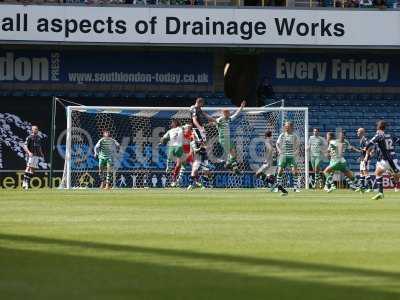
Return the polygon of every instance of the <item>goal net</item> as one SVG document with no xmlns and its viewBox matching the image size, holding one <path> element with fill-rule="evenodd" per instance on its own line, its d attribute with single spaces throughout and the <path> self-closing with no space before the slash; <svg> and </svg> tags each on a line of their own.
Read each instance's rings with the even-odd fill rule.
<svg viewBox="0 0 400 300">
<path fill-rule="evenodd" d="M 94 188 L 99 187 L 101 179 L 98 170 L 98 161 L 94 154 L 94 146 L 101 137 L 104 130 L 108 130 L 113 138 L 120 144 L 119 150 L 113 153 L 112 184 L 113 188 L 161 188 L 170 186 L 172 179 L 171 171 L 175 162 L 168 159 L 168 145 L 160 144 L 160 139 L 171 126 L 171 120 L 179 120 L 182 125 L 192 123 L 189 108 L 131 107 L 112 107 L 68 106 L 67 111 L 67 131 L 63 185 L 67 188 Z M 237 168 L 234 172 L 226 166 L 227 154 L 219 141 L 218 136 L 218 128 L 215 123 L 211 122 L 205 125 L 206 135 L 206 151 L 212 176 L 207 181 L 207 186 L 217 188 L 240 188 L 263 187 L 265 183 L 254 175 L 264 162 L 266 157 L 265 132 L 271 131 L 274 144 L 283 129 L 284 121 L 291 121 L 294 126 L 294 130 L 300 139 L 300 149 L 298 153 L 297 162 L 300 173 L 300 181 L 303 188 L 308 186 L 308 159 L 305 145 L 308 138 L 308 108 L 271 107 L 269 108 L 245 108 L 229 125 L 229 141 L 236 153 Z M 184 164 L 178 184 L 181 187 L 188 187 L 190 179 L 191 164 Z M 223 109 L 229 109 L 233 114 L 237 108 L 219 108 L 203 108 L 208 114 L 214 118 L 220 117 Z M 284 178 L 285 185 L 289 187 L 294 184 L 290 172 L 286 172 Z M 277 158 L 275 154 L 272 169 L 272 173 L 277 167 Z"/>
</svg>

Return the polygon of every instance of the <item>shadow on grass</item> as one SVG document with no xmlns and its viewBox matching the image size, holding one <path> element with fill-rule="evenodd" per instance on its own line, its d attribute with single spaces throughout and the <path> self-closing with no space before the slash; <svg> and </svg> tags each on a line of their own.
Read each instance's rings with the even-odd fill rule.
<svg viewBox="0 0 400 300">
<path fill-rule="evenodd" d="M 382 276 L 397 280 L 400 274 L 350 268 L 247 257 L 228 255 L 211 254 L 188 251 L 117 245 L 98 243 L 3 234 L 0 234 L 0 291 L 1 299 L 148 299 L 229 299 L 336 300 L 345 300 L 349 299 L 364 300 L 399 299 L 399 293 L 374 290 L 368 287 L 354 287 L 279 278 L 268 276 L 257 276 L 206 269 L 197 269 L 185 266 L 173 266 L 144 262 L 82 256 L 48 253 L 40 251 L 11 249 L 1 246 L 1 240 L 6 241 L 35 243 L 39 245 L 48 245 L 71 246 L 111 251 L 128 251 L 134 254 L 148 254 L 178 258 L 205 259 L 211 262 L 242 263 L 256 266 L 279 267 L 291 270 L 338 272 L 355 276 Z"/>
</svg>

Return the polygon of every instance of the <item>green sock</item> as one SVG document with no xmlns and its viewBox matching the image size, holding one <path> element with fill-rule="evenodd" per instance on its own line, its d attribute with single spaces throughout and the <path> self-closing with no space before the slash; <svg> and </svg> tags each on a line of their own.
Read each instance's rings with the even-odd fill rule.
<svg viewBox="0 0 400 300">
<path fill-rule="evenodd" d="M 297 175 L 293 175 L 293 185 L 294 189 L 298 189 L 299 185 L 299 180 Z"/>
<path fill-rule="evenodd" d="M 333 183 L 333 175 L 328 173 L 326 176 L 326 180 L 325 185 L 326 187 L 331 188 L 331 186 Z"/>
<path fill-rule="evenodd" d="M 316 185 L 320 182 L 321 178 L 320 174 L 318 173 L 316 173 L 315 176 L 315 185 Z"/>
<path fill-rule="evenodd" d="M 277 178 L 277 185 L 279 185 L 277 186 L 282 185 L 282 176 L 278 175 Z"/>
</svg>

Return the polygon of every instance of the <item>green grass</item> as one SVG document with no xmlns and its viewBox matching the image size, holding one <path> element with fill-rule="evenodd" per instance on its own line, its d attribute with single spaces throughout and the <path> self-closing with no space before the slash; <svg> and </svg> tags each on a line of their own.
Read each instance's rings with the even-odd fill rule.
<svg viewBox="0 0 400 300">
<path fill-rule="evenodd" d="M 212 190 L 187 192 L 174 190 L 98 191 L 67 191 L 32 190 L 28 192 L 0 190 L 0 299 L 196 299 L 344 300 L 349 299 L 365 300 L 400 299 L 400 195 L 388 192 L 384 201 L 370 201 L 371 194 L 360 195 L 345 191 L 338 191 L 332 194 L 309 192 L 291 194 L 286 198 L 260 190 Z"/>
</svg>

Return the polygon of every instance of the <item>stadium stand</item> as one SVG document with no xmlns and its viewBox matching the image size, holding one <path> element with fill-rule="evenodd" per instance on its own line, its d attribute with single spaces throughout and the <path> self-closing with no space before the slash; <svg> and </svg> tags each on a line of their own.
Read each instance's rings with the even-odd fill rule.
<svg viewBox="0 0 400 300">
<path fill-rule="evenodd" d="M 400 94 L 369 94 L 365 93 L 361 94 L 296 94 L 285 93 L 281 94 L 276 93 L 275 99 L 285 99 L 285 106 L 305 106 L 309 108 L 310 126 L 310 130 L 314 127 L 320 128 L 321 132 L 333 131 L 339 127 L 344 128 L 351 143 L 357 146 L 358 141 L 355 132 L 358 127 L 364 127 L 371 138 L 375 130 L 375 122 L 380 119 L 384 119 L 388 121 L 390 125 L 390 131 L 400 136 L 400 125 L 398 122 L 398 111 L 400 108 Z M 352 152 L 348 152 L 348 159 L 349 165 L 353 171 L 358 171 L 359 167 L 358 158 L 358 153 Z"/>
</svg>

